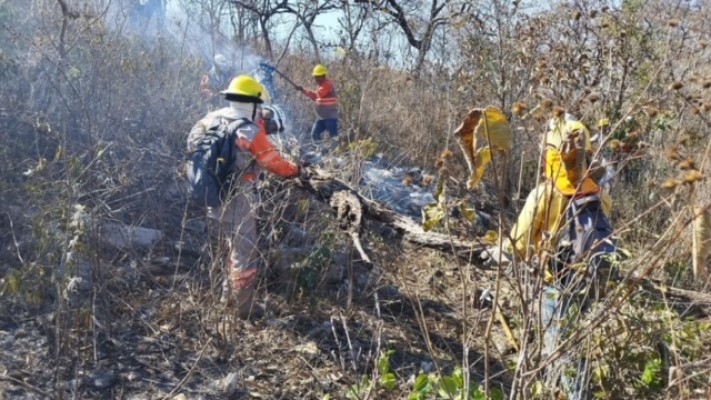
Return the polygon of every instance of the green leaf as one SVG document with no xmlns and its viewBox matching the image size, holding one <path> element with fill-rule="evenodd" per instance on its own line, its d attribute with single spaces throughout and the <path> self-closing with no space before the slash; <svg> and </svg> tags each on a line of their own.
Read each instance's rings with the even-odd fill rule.
<svg viewBox="0 0 711 400">
<path fill-rule="evenodd" d="M 490 400 L 504 400 L 504 395 L 503 391 L 500 388 L 496 387 L 492 387 L 494 388 L 490 388 Z"/>
<path fill-rule="evenodd" d="M 656 390 L 661 389 L 662 385 L 661 372 L 662 368 L 662 364 L 661 359 L 655 357 L 647 362 L 644 370 L 641 377 L 641 381 L 651 389 L 655 389 Z"/>
<path fill-rule="evenodd" d="M 444 184 L 444 179 L 440 179 L 434 194 L 436 201 L 435 203 L 431 203 L 423 207 L 423 229 L 426 231 L 430 231 L 439 225 L 446 214 L 445 215 L 446 192 Z"/>
<path fill-rule="evenodd" d="M 537 381 L 532 385 L 531 392 L 531 396 L 534 398 L 540 398 L 543 394 L 544 390 L 544 386 L 542 382 L 541 381 Z"/>
<path fill-rule="evenodd" d="M 413 392 L 408 395 L 407 400 L 424 400 L 426 399 L 426 395 L 422 392 Z"/>
<path fill-rule="evenodd" d="M 487 400 L 485 392 L 480 386 L 475 386 L 477 387 L 472 388 L 470 398 L 473 400 Z"/>
<path fill-rule="evenodd" d="M 444 217 L 444 210 L 437 202 L 432 204 L 426 205 L 423 209 L 424 216 L 423 227 L 424 231 L 429 231 L 433 229 L 439 225 Z"/>
<path fill-rule="evenodd" d="M 455 368 L 452 374 L 452 378 L 453 378 L 457 387 L 461 389 L 464 385 L 464 381 L 462 368 L 458 367 L 456 368 Z"/>
<path fill-rule="evenodd" d="M 442 377 L 440 387 L 438 393 L 440 397 L 447 398 L 452 398 L 457 393 L 459 388 L 457 386 L 456 381 L 454 378 L 447 376 Z"/>
<path fill-rule="evenodd" d="M 382 387 L 387 390 L 392 390 L 396 389 L 398 385 L 396 377 L 393 373 L 390 372 L 385 374 L 381 375 L 379 382 L 381 386 Z"/>
<path fill-rule="evenodd" d="M 390 358 L 395 352 L 394 350 L 389 350 L 383 353 L 382 353 L 378 360 L 377 365 L 378 370 L 381 375 L 385 375 L 391 371 Z"/>
<path fill-rule="evenodd" d="M 417 392 L 421 391 L 427 386 L 429 382 L 429 378 L 428 375 L 423 373 L 424 374 L 421 374 L 416 378 L 414 383 L 413 390 Z"/>
</svg>

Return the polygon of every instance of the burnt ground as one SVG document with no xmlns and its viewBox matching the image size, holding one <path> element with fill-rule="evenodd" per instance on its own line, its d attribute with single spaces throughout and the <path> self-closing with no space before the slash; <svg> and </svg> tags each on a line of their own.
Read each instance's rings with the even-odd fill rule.
<svg viewBox="0 0 711 400">
<path fill-rule="evenodd" d="M 366 222 L 362 239 L 373 266 L 361 261 L 348 236 L 339 232 L 328 206 L 302 197 L 291 203 L 303 213 L 301 220 L 281 221 L 279 230 L 261 225 L 270 265 L 261 281 L 257 304 L 268 305 L 266 314 L 245 321 L 233 318 L 231 306 L 220 301 L 220 267 L 210 261 L 209 246 L 197 212 L 182 218 L 193 228 L 168 235 L 151 251 L 112 249 L 99 244 L 84 251 L 84 279 L 67 292 L 67 280 L 53 279 L 42 285 L 25 283 L 31 276 L 25 273 L 19 286 L 4 282 L 0 315 L 0 399 L 72 398 L 189 399 L 259 398 L 278 399 L 367 398 L 404 398 L 411 392 L 413 379 L 419 372 L 450 372 L 466 359 L 474 383 L 485 377 L 484 332 L 491 313 L 486 304 L 478 304 L 481 290 L 492 285 L 493 275 L 446 254 L 409 245 L 381 224 Z M 390 390 L 376 387 L 358 392 L 351 389 L 366 377 L 377 378 L 376 360 L 385 350 L 395 350 L 390 362 L 397 379 L 397 388 Z M 488 369 L 497 384 L 506 385 L 505 352 L 511 350 L 498 324 L 494 324 Z M 5 267 L 13 256 L 6 254 Z"/>
</svg>

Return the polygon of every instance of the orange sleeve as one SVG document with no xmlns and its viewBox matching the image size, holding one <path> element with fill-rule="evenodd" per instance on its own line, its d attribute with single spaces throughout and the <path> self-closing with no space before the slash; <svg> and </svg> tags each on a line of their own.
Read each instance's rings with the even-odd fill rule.
<svg viewBox="0 0 711 400">
<path fill-rule="evenodd" d="M 311 99 L 315 101 L 327 97 L 332 91 L 332 83 L 328 80 L 319 85 L 316 91 L 307 89 L 303 89 L 303 93 Z"/>
<path fill-rule="evenodd" d="M 307 89 L 304 88 L 302 92 L 308 97 L 312 100 L 316 100 L 318 97 L 318 96 L 317 92 Z"/>
<path fill-rule="evenodd" d="M 285 178 L 296 176 L 299 172 L 299 168 L 296 164 L 281 157 L 279 153 L 274 147 L 268 137 L 264 128 L 262 121 L 258 121 L 259 131 L 251 143 L 249 150 L 254 155 L 257 162 L 260 166 L 266 169 L 270 172 Z"/>
<path fill-rule="evenodd" d="M 208 97 L 212 96 L 212 91 L 210 90 L 208 85 L 209 81 L 209 75 L 206 74 L 201 77 L 200 86 L 200 92 L 204 95 Z"/>
</svg>

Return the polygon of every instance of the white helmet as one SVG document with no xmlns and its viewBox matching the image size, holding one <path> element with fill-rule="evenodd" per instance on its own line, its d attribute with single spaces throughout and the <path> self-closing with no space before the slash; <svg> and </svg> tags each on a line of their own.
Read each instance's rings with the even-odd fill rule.
<svg viewBox="0 0 711 400">
<path fill-rule="evenodd" d="M 223 54 L 219 53 L 214 56 L 214 63 L 216 68 L 221 71 L 225 71 L 229 69 L 229 64 L 227 59 Z"/>
</svg>

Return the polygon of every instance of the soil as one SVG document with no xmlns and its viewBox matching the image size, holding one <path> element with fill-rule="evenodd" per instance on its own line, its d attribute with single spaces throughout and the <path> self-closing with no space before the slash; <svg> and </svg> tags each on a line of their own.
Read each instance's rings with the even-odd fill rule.
<svg viewBox="0 0 711 400">
<path fill-rule="evenodd" d="M 506 385 L 504 361 L 510 346 L 495 322 L 490 347 L 481 342 L 490 315 L 489 304 L 480 304 L 479 296 L 485 288 L 494 288 L 492 271 L 482 271 L 454 257 L 431 250 L 414 248 L 383 226 L 366 221 L 361 239 L 372 264 L 361 261 L 347 233 L 339 232 L 328 205 L 311 203 L 308 215 L 324 228 L 290 223 L 293 230 L 314 236 L 314 232 L 332 232 L 325 263 L 318 264 L 312 255 L 279 262 L 283 267 L 266 268 L 258 293 L 257 306 L 267 311 L 246 321 L 235 318 L 232 306 L 221 301 L 221 272 L 206 253 L 209 246 L 198 222 L 195 229 L 169 235 L 151 252 L 105 251 L 86 261 L 86 280 L 73 291 L 58 296 L 57 283 L 41 288 L 47 293 L 32 307 L 31 294 L 18 289 L 0 312 L 0 399 L 78 398 L 177 399 L 288 399 L 359 398 L 400 399 L 412 391 L 413 378 L 422 372 L 451 372 L 454 367 L 469 363 L 473 383 L 483 379 L 487 359 L 489 375 L 499 375 L 494 381 Z M 366 378 L 377 379 L 377 358 L 387 350 L 395 350 L 389 361 L 398 381 L 395 390 L 376 388 L 358 392 L 352 389 Z M 181 243 L 193 250 L 177 251 Z M 276 249 L 286 247 L 287 237 Z"/>
</svg>

